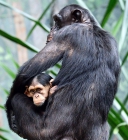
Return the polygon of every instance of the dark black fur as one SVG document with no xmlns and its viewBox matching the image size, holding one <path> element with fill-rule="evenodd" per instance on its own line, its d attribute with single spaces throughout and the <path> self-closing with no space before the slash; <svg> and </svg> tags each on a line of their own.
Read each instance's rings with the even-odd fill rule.
<svg viewBox="0 0 128 140">
<path fill-rule="evenodd" d="M 33 78 L 35 78 L 39 81 L 38 82 L 44 86 L 49 85 L 50 84 L 50 80 L 53 79 L 51 76 L 45 73 L 41 73 L 39 74 L 35 77 Z M 28 84 L 29 87 L 30 85 L 34 79 L 33 79 L 29 81 L 31 82 L 29 83 Z"/>
<path fill-rule="evenodd" d="M 44 86 L 48 85 L 50 80 L 53 79 L 51 76 L 45 73 L 41 73 L 39 74 L 33 78 L 30 78 L 26 85 L 27 86 L 29 87 L 34 79 L 35 78 L 37 79 L 39 83 L 40 83 Z M 25 138 L 21 132 L 20 130 L 20 126 L 18 124 L 16 120 L 15 113 L 13 112 L 16 112 L 12 110 L 10 115 L 11 119 L 10 118 L 11 122 L 8 124 L 10 124 L 10 128 L 16 133 L 20 136 Z M 38 112 L 38 115 L 41 114 L 41 117 L 44 112 L 46 108 L 47 104 L 47 99 L 45 102 L 43 105 L 44 106 L 38 107 L 33 104 L 32 105 L 33 101 L 31 97 L 30 99 L 29 97 L 29 102 L 27 103 L 31 104 L 31 109 L 35 111 L 36 112 Z M 26 95 L 23 97 L 25 99 L 27 97 L 28 98 Z M 24 99 L 24 104 L 25 102 L 25 101 Z M 26 110 L 25 107 L 24 109 Z M 28 99 L 27 100 L 28 102 Z M 20 103 L 19 104 L 20 106 Z"/>
<path fill-rule="evenodd" d="M 71 5 L 64 8 L 60 11 L 58 15 L 54 16 L 56 23 L 51 32 L 53 39 L 32 59 L 22 66 L 13 84 L 10 95 L 7 101 L 6 106 L 7 110 L 7 114 L 10 126 L 11 126 L 10 115 L 10 111 L 14 110 L 15 117 L 18 127 L 23 135 L 30 140 L 108 140 L 108 132 L 107 119 L 108 113 L 113 101 L 115 94 L 117 90 L 118 80 L 120 68 L 119 59 L 117 49 L 117 45 L 115 39 L 108 33 L 99 27 L 97 25 L 93 18 L 87 10 L 79 6 L 75 5 Z M 57 90 L 49 99 L 46 111 L 45 110 L 44 116 L 32 108 L 32 103 L 23 93 L 25 89 L 24 88 L 28 80 L 41 72 L 46 70 L 50 67 L 56 64 L 62 58 L 62 66 L 53 84 L 58 86 Z"/>
</svg>

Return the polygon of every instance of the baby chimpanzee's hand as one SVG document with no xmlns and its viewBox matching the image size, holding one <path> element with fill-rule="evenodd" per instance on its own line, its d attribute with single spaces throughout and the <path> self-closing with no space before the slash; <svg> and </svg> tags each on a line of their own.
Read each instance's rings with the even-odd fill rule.
<svg viewBox="0 0 128 140">
<path fill-rule="evenodd" d="M 49 95 L 51 95 L 56 91 L 57 87 L 58 86 L 52 86 L 54 87 L 50 88 Z"/>
</svg>

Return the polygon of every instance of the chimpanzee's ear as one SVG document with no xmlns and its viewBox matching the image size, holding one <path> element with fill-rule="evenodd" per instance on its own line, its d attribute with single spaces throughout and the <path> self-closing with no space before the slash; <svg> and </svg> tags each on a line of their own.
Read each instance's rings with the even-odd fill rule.
<svg viewBox="0 0 128 140">
<path fill-rule="evenodd" d="M 28 85 L 27 87 L 26 85 L 26 89 L 24 93 L 26 95 L 29 97 Z"/>
<path fill-rule="evenodd" d="M 76 8 L 73 12 L 72 10 L 72 21 L 75 22 L 82 22 L 82 11 L 77 9 Z"/>
<path fill-rule="evenodd" d="M 52 86 L 52 84 L 54 80 L 55 79 L 51 79 L 50 82 L 50 86 Z"/>
</svg>

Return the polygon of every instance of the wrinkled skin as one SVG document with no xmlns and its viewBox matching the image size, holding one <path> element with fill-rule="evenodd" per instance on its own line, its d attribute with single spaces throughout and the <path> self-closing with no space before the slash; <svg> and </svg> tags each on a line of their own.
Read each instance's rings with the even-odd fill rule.
<svg viewBox="0 0 128 140">
<path fill-rule="evenodd" d="M 117 49 L 117 45 L 115 39 L 108 33 L 99 27 L 97 25 L 93 18 L 87 10 L 77 5 L 69 5 L 61 10 L 58 14 L 54 16 L 55 25 L 52 29 L 48 38 L 46 46 L 36 55 L 21 67 L 17 76 L 13 84 L 10 95 L 6 103 L 7 114 L 9 123 L 12 129 L 10 110 L 14 112 L 18 130 L 22 133 L 23 136 L 30 140 L 102 140 L 108 140 L 108 128 L 107 121 L 108 113 L 113 101 L 117 88 L 120 69 L 119 59 Z M 57 89 L 55 93 L 51 95 L 46 106 L 46 109 L 43 115 L 36 109 L 34 109 L 32 105 L 32 101 L 27 98 L 23 94 L 25 85 L 28 80 L 41 72 L 46 70 L 50 67 L 54 66 L 59 60 L 62 60 L 62 66 L 58 74 L 53 83 L 53 85 L 57 85 Z"/>
</svg>

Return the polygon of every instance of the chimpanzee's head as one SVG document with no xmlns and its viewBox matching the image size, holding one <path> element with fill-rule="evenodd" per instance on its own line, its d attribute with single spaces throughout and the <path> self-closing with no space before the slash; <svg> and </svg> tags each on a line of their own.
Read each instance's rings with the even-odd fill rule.
<svg viewBox="0 0 128 140">
<path fill-rule="evenodd" d="M 93 18 L 88 11 L 88 10 L 85 9 L 77 5 L 70 5 L 65 7 L 59 12 L 60 13 L 54 15 L 53 17 L 55 22 L 55 24 L 52 28 L 49 35 L 48 36 L 47 42 L 51 41 L 55 33 L 60 29 L 68 25 L 71 25 L 75 23 L 80 23 L 88 25 L 92 25 L 96 24 L 96 23 Z"/>
<path fill-rule="evenodd" d="M 29 97 L 32 97 L 33 98 L 33 102 L 36 106 L 40 106 L 44 103 L 47 98 L 49 94 L 49 91 L 52 85 L 51 81 L 52 79 L 53 78 L 49 75 L 44 73 L 40 73 L 42 74 L 39 74 L 31 80 L 31 81 L 27 86 L 26 90 L 24 94 L 25 94 Z"/>
</svg>

